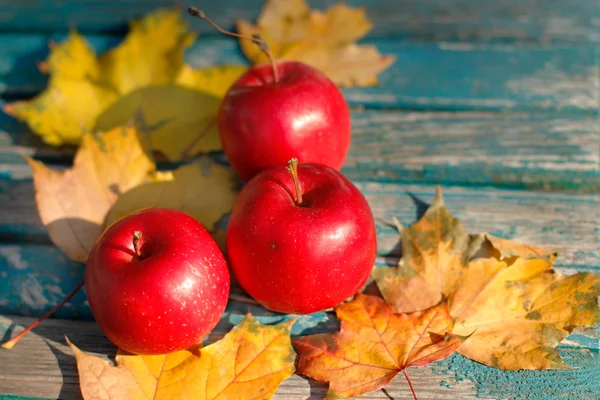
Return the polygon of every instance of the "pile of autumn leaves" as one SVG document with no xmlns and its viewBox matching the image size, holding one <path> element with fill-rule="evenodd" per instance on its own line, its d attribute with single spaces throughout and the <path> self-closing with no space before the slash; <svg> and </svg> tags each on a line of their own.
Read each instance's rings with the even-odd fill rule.
<svg viewBox="0 0 600 400">
<path fill-rule="evenodd" d="M 277 325 L 261 325 L 250 314 L 221 340 L 210 345 L 159 356 L 141 356 L 118 352 L 115 367 L 100 358 L 86 355 L 72 345 L 78 363 L 82 391 L 86 399 L 97 399 L 100 392 L 112 396 L 122 392 L 132 399 L 192 398 L 197 399 L 233 398 L 242 393 L 248 398 L 270 399 L 281 382 L 295 372 L 329 384 L 328 398 L 351 397 L 382 388 L 398 373 L 412 366 L 423 366 L 457 352 L 476 361 L 501 369 L 568 369 L 555 348 L 574 328 L 599 323 L 598 297 L 600 293 L 600 275 L 586 273 L 564 276 L 552 269 L 555 255 L 552 251 L 507 241 L 487 234 L 469 235 L 458 220 L 449 213 L 438 190 L 432 204 L 419 221 L 409 227 L 398 226 L 401 235 L 402 257 L 397 268 L 375 268 L 373 277 L 384 298 L 359 294 L 352 300 L 338 306 L 335 311 L 342 325 L 338 333 L 289 338 L 293 321 Z"/>
<path fill-rule="evenodd" d="M 425 215 L 411 227 L 401 227 L 402 257 L 397 268 L 376 268 L 372 275 L 384 299 L 360 294 L 335 309 L 342 328 L 336 333 L 290 338 L 292 322 L 264 326 L 249 314 L 222 339 L 210 345 L 159 356 L 142 356 L 118 352 L 115 367 L 100 358 L 87 355 L 71 344 L 78 363 L 82 393 L 86 399 L 110 398 L 149 399 L 183 398 L 208 399 L 236 397 L 269 399 L 282 381 L 295 372 L 330 384 L 328 397 L 351 397 L 384 387 L 398 372 L 445 358 L 456 351 L 473 360 L 501 369 L 568 369 L 555 348 L 574 328 L 599 322 L 600 276 L 582 273 L 566 277 L 552 269 L 555 253 L 482 234 L 470 235 L 446 209 L 439 191 Z M 195 70 L 183 63 L 183 52 L 195 41 L 178 10 L 159 10 L 132 24 L 130 33 L 119 46 L 97 57 L 84 38 L 73 32 L 66 42 L 52 46 L 51 55 L 41 68 L 51 74 L 48 88 L 32 101 L 9 104 L 5 111 L 23 120 L 50 145 L 79 144 L 73 168 L 58 172 L 31 158 L 39 213 L 54 243 L 70 257 L 83 262 L 104 228 L 124 215 L 144 207 L 159 206 L 180 209 L 202 222 L 221 243 L 225 232 L 220 220 L 233 206 L 239 185 L 232 170 L 203 155 L 170 172 L 157 171 L 155 155 L 171 161 L 187 161 L 197 154 L 221 149 L 214 122 L 221 96 L 247 66 L 221 66 Z M 311 11 L 302 0 L 269 0 L 256 26 L 240 21 L 237 29 L 246 34 L 261 33 L 279 59 L 298 59 L 322 69 L 340 86 L 374 84 L 377 75 L 394 60 L 371 47 L 353 44 L 371 28 L 364 11 L 339 4 L 324 12 Z M 263 61 L 253 44 L 240 42 L 245 55 L 253 62 Z"/>
</svg>

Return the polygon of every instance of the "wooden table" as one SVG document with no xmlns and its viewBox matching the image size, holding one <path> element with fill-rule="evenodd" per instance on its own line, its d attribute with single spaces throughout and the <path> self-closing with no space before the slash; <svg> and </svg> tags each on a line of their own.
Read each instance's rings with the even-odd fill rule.
<svg viewBox="0 0 600 400">
<path fill-rule="evenodd" d="M 376 26 L 366 40 L 398 58 L 396 64 L 381 76 L 380 86 L 344 90 L 352 107 L 353 143 L 344 171 L 367 195 L 378 221 L 379 247 L 378 265 L 393 264 L 398 258 L 397 234 L 383 222 L 396 215 L 404 224 L 413 222 L 432 198 L 435 184 L 443 184 L 447 206 L 472 232 L 487 231 L 503 237 L 560 250 L 556 265 L 561 272 L 600 271 L 599 236 L 599 107 L 600 5 L 598 0 L 350 0 L 350 5 L 365 5 Z M 59 301 L 82 279 L 83 265 L 68 260 L 50 241 L 37 215 L 30 170 L 18 154 L 33 155 L 58 167 L 71 164 L 73 149 L 47 148 L 21 124 L 0 112 L 0 314 L 0 330 L 6 338 Z M 36 70 L 36 62 L 45 59 L 48 39 L 62 39 L 70 26 L 77 26 L 100 52 L 119 40 L 127 20 L 174 0 L 92 0 L 32 1 L 0 0 L 0 103 L 30 97 L 44 88 L 47 79 Z M 600 399 L 600 347 L 597 338 L 574 334 L 561 344 L 561 355 L 579 370 L 503 372 L 482 366 L 457 355 L 427 367 L 410 369 L 420 399 Z M 0 352 L 0 392 L 21 397 L 0 395 L 0 399 L 80 398 L 74 359 L 64 340 L 65 334 L 86 351 L 111 357 L 115 350 L 92 321 L 84 293 L 80 293 L 51 320 L 41 324 L 11 352 Z M 186 56 L 192 67 L 245 61 L 234 41 L 216 36 L 204 26 L 193 25 L 205 32 Z M 224 26 L 231 26 L 232 16 L 255 19 L 262 0 L 229 0 L 197 4 Z M 235 294 L 221 323 L 208 340 L 219 338 L 249 308 L 263 322 L 276 322 L 283 318 L 249 303 L 246 296 Z M 276 399 L 322 399 L 327 387 L 295 376 L 281 385 Z M 334 330 L 337 322 L 331 314 L 319 313 L 299 319 L 294 334 Z M 363 396 L 369 399 L 412 399 L 406 383 L 398 376 L 387 389 Z M 313 0 L 310 4 L 323 9 L 334 0 Z"/>
</svg>

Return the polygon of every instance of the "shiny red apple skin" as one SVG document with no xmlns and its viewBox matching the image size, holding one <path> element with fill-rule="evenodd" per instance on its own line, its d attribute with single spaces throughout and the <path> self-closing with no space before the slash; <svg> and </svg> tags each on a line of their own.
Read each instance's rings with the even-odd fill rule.
<svg viewBox="0 0 600 400">
<path fill-rule="evenodd" d="M 339 172 L 329 167 L 316 164 L 299 164 L 298 169 L 299 182 L 303 191 L 303 201 L 300 206 L 294 204 L 294 183 L 286 167 L 277 167 L 261 172 L 248 182 L 241 192 L 232 212 L 226 238 L 226 250 L 230 267 L 239 284 L 255 299 L 268 309 L 284 313 L 305 314 L 320 311 L 337 305 L 357 292 L 364 284 L 373 268 L 376 255 L 376 230 L 371 210 L 365 198 L 358 189 Z"/>
<path fill-rule="evenodd" d="M 106 230 L 90 253 L 85 272 L 85 286 L 91 310 L 97 322 L 105 334 L 116 346 L 129 352 L 146 355 L 167 353 L 188 348 L 199 343 L 216 325 L 224 311 L 229 296 L 230 278 L 224 255 L 206 229 L 192 217 L 180 211 L 161 208 L 150 208 L 129 215 L 116 222 Z M 143 260 L 136 256 L 132 240 L 135 230 L 143 233 L 139 245 Z"/>
<path fill-rule="evenodd" d="M 301 163 L 321 163 L 339 170 L 344 162 L 350 143 L 351 124 L 348 106 L 341 92 L 333 82 L 318 70 L 300 62 L 288 61 L 276 63 L 280 77 L 278 84 L 274 82 L 272 67 L 268 64 L 253 67 L 244 74 L 230 87 L 221 104 L 218 116 L 218 128 L 225 153 L 231 165 L 241 178 L 247 181 L 258 172 L 269 167 L 284 165 L 295 156 Z"/>
</svg>

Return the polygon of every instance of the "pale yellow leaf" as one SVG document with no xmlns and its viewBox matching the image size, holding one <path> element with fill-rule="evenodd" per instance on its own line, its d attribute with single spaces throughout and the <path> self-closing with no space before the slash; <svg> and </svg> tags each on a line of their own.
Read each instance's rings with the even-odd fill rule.
<svg viewBox="0 0 600 400">
<path fill-rule="evenodd" d="M 82 395 L 85 400 L 147 400 L 153 398 L 144 392 L 128 368 L 124 366 L 113 367 L 105 360 L 84 353 L 67 339 L 67 343 L 71 348 L 76 358 L 79 375 L 80 387 Z"/>
<path fill-rule="evenodd" d="M 27 159 L 33 170 L 33 177 L 39 214 L 42 221 L 46 227 L 53 242 L 71 258 L 78 261 L 85 261 L 89 252 L 100 235 L 105 216 L 120 194 L 140 184 L 156 167 L 145 151 L 145 147 L 140 142 L 140 137 L 136 129 L 122 127 L 97 137 L 91 134 L 84 135 L 81 145 L 75 157 L 73 167 L 64 171 L 57 171 L 50 169 L 40 162 L 32 159 Z"/>
<path fill-rule="evenodd" d="M 322 71 L 333 80 L 337 85 L 345 87 L 360 86 L 371 86 L 377 84 L 377 77 L 381 72 L 389 67 L 395 60 L 393 56 L 386 55 L 386 56 L 381 55 L 375 46 L 369 45 L 358 46 L 354 44 L 348 44 L 346 46 L 335 48 L 328 52 L 318 51 L 307 49 L 305 54 L 310 55 L 311 65 Z"/>
<path fill-rule="evenodd" d="M 553 250 L 511 241 L 488 234 L 484 236 L 499 253 L 498 258 L 503 259 L 515 257 L 520 257 L 530 259 L 543 259 L 551 263 L 556 259 L 557 253 Z"/>
<path fill-rule="evenodd" d="M 154 181 L 134 188 L 120 196 L 108 215 L 106 221 L 107 226 L 126 215 L 143 208 L 155 206 L 175 209 L 185 212 L 198 220 L 209 230 L 213 231 L 215 223 L 228 212 L 231 211 L 237 195 L 238 187 L 236 175 L 231 169 L 219 165 L 207 159 L 202 159 L 197 162 L 183 166 L 171 173 L 163 173 L 159 176 L 155 177 Z"/>
<path fill-rule="evenodd" d="M 206 93 L 172 84 L 170 85 L 150 86 L 137 89 L 121 98 L 98 116 L 95 129 L 103 131 L 124 124 L 135 116 L 149 135 L 152 148 L 159 151 L 172 161 L 178 161 L 201 151 L 207 152 L 221 149 L 221 144 L 217 128 L 217 114 L 221 99 Z"/>
<path fill-rule="evenodd" d="M 365 10 L 361 8 L 351 8 L 339 2 L 324 12 L 309 9 L 304 0 L 268 0 L 264 7 L 256 25 L 243 21 L 238 21 L 237 28 L 242 35 L 259 34 L 265 39 L 276 59 L 301 61 L 321 70 L 337 84 L 342 86 L 373 85 L 377 83 L 377 75 L 393 63 L 394 56 L 382 56 L 374 46 L 357 46 L 354 42 L 368 33 L 372 26 L 371 22 L 367 19 Z M 269 61 L 255 44 L 246 40 L 241 40 L 240 45 L 246 56 L 255 64 Z"/>
<path fill-rule="evenodd" d="M 229 88 L 242 74 L 248 70 L 248 66 L 238 65 L 227 65 L 211 67 L 200 69 L 193 69 L 186 65 L 182 69 L 176 81 L 177 84 L 187 88 L 197 90 L 210 95 L 220 98 L 224 97 Z"/>
</svg>

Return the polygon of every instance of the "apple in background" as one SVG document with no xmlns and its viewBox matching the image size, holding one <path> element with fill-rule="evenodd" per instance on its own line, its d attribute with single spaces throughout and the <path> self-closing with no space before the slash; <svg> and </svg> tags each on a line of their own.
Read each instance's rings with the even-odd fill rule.
<svg viewBox="0 0 600 400">
<path fill-rule="evenodd" d="M 183 212 L 161 208 L 149 208 L 129 215 L 116 222 L 105 231 L 90 253 L 85 272 L 85 285 L 91 310 L 98 324 L 107 337 L 121 349 L 138 354 L 162 354 L 184 349 L 199 343 L 216 325 L 224 311 L 229 295 L 230 277 L 224 256 L 206 229 L 196 220 Z"/>
<path fill-rule="evenodd" d="M 232 212 L 226 238 L 226 250 L 230 267 L 241 287 L 265 307 L 278 312 L 304 314 L 323 310 L 337 305 L 357 292 L 366 281 L 372 269 L 376 255 L 376 230 L 371 210 L 363 194 L 340 173 L 332 168 L 318 164 L 301 164 L 295 167 L 297 161 L 291 160 L 289 169 L 284 166 L 264 170 L 248 182 L 241 192 Z"/>
<path fill-rule="evenodd" d="M 344 162 L 350 143 L 351 124 L 349 110 L 343 95 L 335 84 L 320 71 L 301 62 L 288 61 L 252 67 L 233 84 L 226 94 L 221 104 L 218 116 L 218 128 L 225 153 L 230 163 L 239 176 L 246 181 L 263 169 L 275 166 L 285 166 L 291 158 L 296 157 L 304 163 L 320 163 L 339 170 Z M 278 78 L 274 73 L 277 68 Z"/>
</svg>

